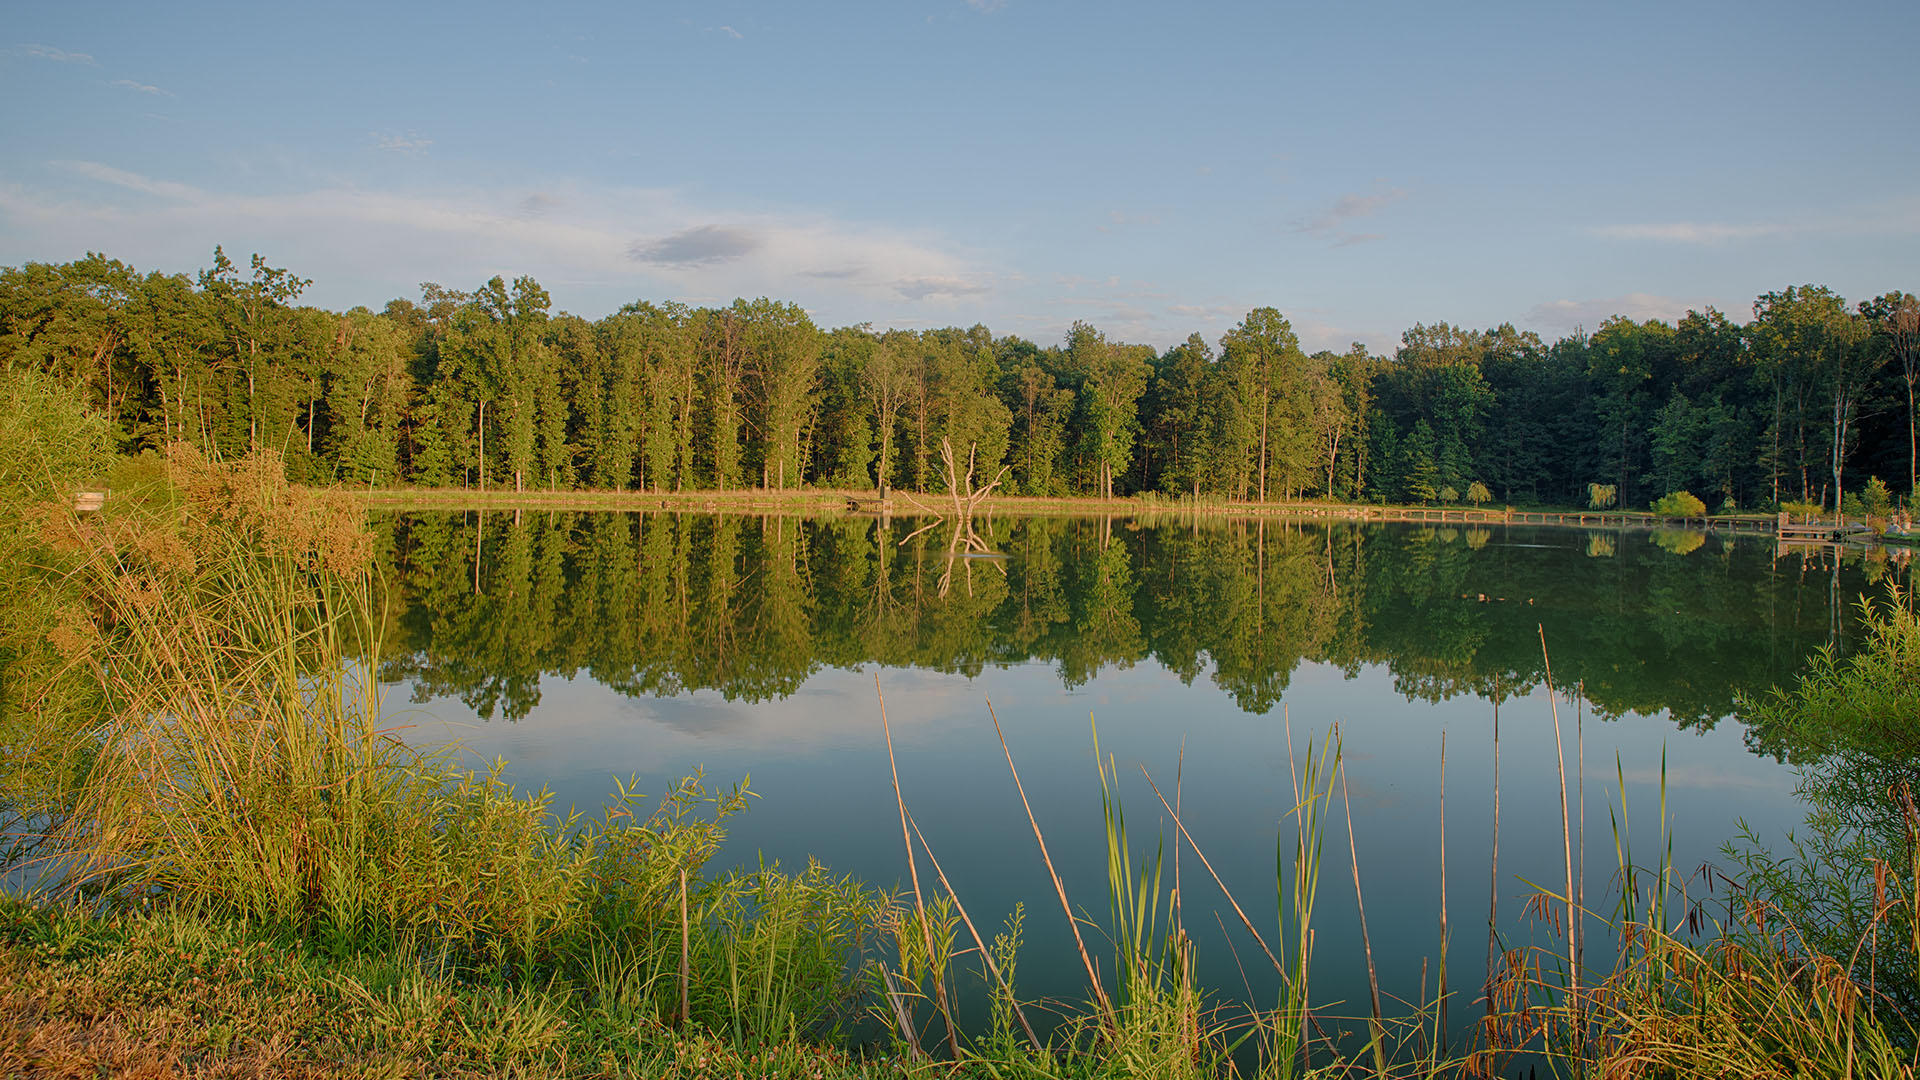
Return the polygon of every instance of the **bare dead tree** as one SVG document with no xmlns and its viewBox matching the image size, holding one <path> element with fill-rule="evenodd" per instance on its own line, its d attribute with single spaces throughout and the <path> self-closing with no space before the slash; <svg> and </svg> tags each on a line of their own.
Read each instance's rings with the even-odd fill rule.
<svg viewBox="0 0 1920 1080">
<path fill-rule="evenodd" d="M 945 568 L 939 582 L 939 595 L 945 597 L 950 589 L 955 561 L 976 557 L 996 558 L 998 554 L 978 534 L 973 525 L 974 515 L 981 504 L 1010 471 L 1010 466 L 1002 466 L 992 481 L 975 489 L 977 444 L 970 444 L 965 472 L 960 471 L 950 440 L 942 435 L 940 446 L 943 468 L 952 505 L 950 533 Z M 901 491 L 902 496 L 925 512 L 934 516 L 935 520 L 901 540 L 902 544 L 948 520 L 946 514 Z M 996 563 L 1003 575 L 1006 569 Z M 969 591 L 971 569 L 968 564 Z"/>
</svg>

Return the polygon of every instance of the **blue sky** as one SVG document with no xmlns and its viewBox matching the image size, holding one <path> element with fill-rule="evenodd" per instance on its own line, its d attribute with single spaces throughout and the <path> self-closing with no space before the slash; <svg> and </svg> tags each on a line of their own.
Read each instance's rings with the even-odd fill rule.
<svg viewBox="0 0 1920 1080">
<path fill-rule="evenodd" d="M 1310 347 L 1391 346 L 1412 323 L 1514 324 L 1552 338 L 1615 313 L 1668 318 L 1711 304 L 1744 321 L 1758 293 L 1815 281 L 1854 299 L 1919 286 L 1918 4 L 1105 4 L 1004 0 L 899 0 L 889 3 L 360 4 L 13 4 L 0 35 L 0 264 L 69 260 L 95 249 L 150 270 L 197 271 L 218 243 L 315 279 L 306 299 L 338 308 L 415 295 L 422 280 L 468 289 L 496 274 L 536 276 L 562 309 L 595 318 L 637 298 L 712 303 L 761 294 L 802 303 L 820 324 L 919 327 L 977 323 L 1051 344 L 1078 318 L 1118 339 L 1166 346 L 1197 330 L 1213 341 L 1254 305 L 1279 307 Z"/>
</svg>

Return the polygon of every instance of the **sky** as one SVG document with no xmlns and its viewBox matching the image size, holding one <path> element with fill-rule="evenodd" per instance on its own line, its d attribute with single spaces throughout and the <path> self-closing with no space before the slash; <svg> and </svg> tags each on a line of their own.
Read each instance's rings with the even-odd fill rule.
<svg viewBox="0 0 1920 1080">
<path fill-rule="evenodd" d="M 1614 315 L 1671 319 L 1709 304 L 1744 322 L 1758 294 L 1815 282 L 1856 301 L 1896 289 L 1920 292 L 1920 132 L 1918 128 L 1920 3 L 1071 3 L 1046 0 L 899 0 L 808 5 L 790 3 L 108 4 L 9 4 L 0 38 L 0 265 L 68 261 L 95 250 L 145 270 L 197 273 L 220 245 L 243 266 L 252 252 L 313 282 L 303 300 L 337 309 L 417 296 L 422 281 L 470 290 L 494 276 L 533 275 L 563 310 L 594 319 L 637 299 L 712 304 L 761 295 L 800 303 L 821 326 L 923 327 L 978 324 L 1050 345 L 1083 319 L 1117 340 L 1167 347 L 1197 331 L 1213 343 L 1255 306 L 1288 316 L 1306 348 L 1393 347 L 1412 324 L 1513 325 L 1551 340 Z"/>
</svg>

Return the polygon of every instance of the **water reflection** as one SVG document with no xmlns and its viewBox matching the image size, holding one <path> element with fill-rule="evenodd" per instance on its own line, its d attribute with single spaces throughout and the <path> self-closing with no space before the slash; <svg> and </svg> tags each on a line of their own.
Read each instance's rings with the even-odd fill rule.
<svg viewBox="0 0 1920 1080">
<path fill-rule="evenodd" d="M 480 755 L 509 757 L 516 782 L 554 787 L 562 806 L 604 799 L 613 774 L 667 779 L 698 766 L 727 782 L 749 773 L 765 804 L 739 821 L 726 858 L 799 862 L 809 855 L 875 882 L 894 882 L 904 865 L 875 700 L 875 672 L 886 696 L 909 806 L 975 918 L 988 922 L 1028 905 L 1030 995 L 1078 996 L 1077 961 L 984 708 L 991 695 L 1075 905 L 1104 911 L 1104 842 L 1088 718 L 1132 785 L 1124 792 L 1146 838 L 1158 809 L 1138 767 L 1165 783 L 1185 756 L 1184 820 L 1255 921 L 1274 925 L 1274 844 L 1288 809 L 1290 757 L 1313 735 L 1341 722 L 1372 935 L 1387 992 L 1416 997 L 1422 962 L 1437 962 L 1439 739 L 1448 732 L 1447 819 L 1452 986 L 1480 986 L 1487 926 L 1473 924 L 1498 895 L 1502 945 L 1530 939 L 1520 904 L 1530 881 L 1560 880 L 1560 826 L 1554 732 L 1543 685 L 1542 628 L 1558 686 L 1581 691 L 1562 707 L 1571 776 L 1585 754 L 1588 904 L 1602 908 L 1613 861 L 1609 820 L 1625 797 L 1638 836 L 1650 837 L 1662 782 L 1682 868 L 1712 858 L 1741 818 L 1777 835 L 1799 819 L 1790 771 L 1745 749 L 1732 701 L 1789 678 L 1819 646 L 1851 647 L 1854 597 L 1904 568 L 1823 548 L 1777 554 L 1770 540 L 1708 536 L 1679 555 L 1647 534 L 1488 527 L 1446 529 L 1167 518 L 975 519 L 978 540 L 1005 560 L 952 559 L 953 538 L 924 519 L 534 513 L 402 516 L 387 522 L 383 543 L 395 625 L 382 674 L 423 704 L 419 738 L 455 732 Z M 1320 911 L 1315 990 L 1324 1002 L 1363 1000 L 1363 971 L 1351 894 L 1329 886 Z M 1272 1000 L 1273 979 L 1238 964 L 1224 926 L 1200 943 L 1201 978 L 1224 996 Z M 1493 700 L 1502 701 L 1500 875 L 1491 876 Z M 1223 906 L 1205 881 L 1188 881 L 1190 924 Z M 1344 844 L 1332 845 L 1326 881 L 1345 881 Z"/>
<path fill-rule="evenodd" d="M 1850 600 L 1886 572 L 1885 562 L 1839 559 L 1827 548 L 1777 557 L 1771 544 L 1692 532 L 1600 533 L 1520 528 L 1443 529 L 1247 521 L 1044 518 L 973 521 L 964 546 L 950 524 L 909 519 L 538 513 L 406 516 L 389 521 L 384 544 L 399 628 L 382 673 L 414 684 L 421 698 L 454 695 L 484 717 L 523 718 L 540 702 L 542 676 L 584 674 L 623 693 L 652 698 L 711 688 L 728 700 L 763 701 L 792 695 L 817 669 L 870 663 L 976 675 L 989 666 L 1046 661 L 1069 688 L 1151 658 L 1189 682 L 1205 674 L 1247 712 L 1272 711 L 1302 662 L 1384 666 L 1407 697 L 1436 701 L 1501 686 L 1525 694 L 1543 677 L 1536 627 L 1544 627 L 1561 681 L 1579 685 L 1601 716 L 1669 712 L 1681 726 L 1709 726 L 1730 712 L 1734 694 L 1784 681 L 1817 646 L 1848 647 Z M 955 557 L 976 544 L 1005 558 Z"/>
</svg>

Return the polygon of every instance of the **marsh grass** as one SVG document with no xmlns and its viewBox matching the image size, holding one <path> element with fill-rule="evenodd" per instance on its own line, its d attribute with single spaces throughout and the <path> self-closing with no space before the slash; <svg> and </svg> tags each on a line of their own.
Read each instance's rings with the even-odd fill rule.
<svg viewBox="0 0 1920 1080">
<path fill-rule="evenodd" d="M 343 497 L 288 487 L 270 455 L 224 466 L 176 448 L 154 489 L 116 498 L 109 513 L 85 515 L 42 507 L 40 537 L 62 559 L 73 618 L 56 628 L 71 666 L 95 678 L 102 709 L 43 765 L 76 781 L 23 816 L 13 858 L 43 903 L 76 903 L 96 914 L 156 909 L 230 920 L 310 942 L 334 955 L 412 956 L 414 973 L 378 998 L 392 1027 L 419 1019 L 422 987 L 455 979 L 499 990 L 487 1008 L 543 1031 L 531 991 L 572 991 L 621 1022 L 702 1029 L 746 1046 L 829 1036 L 860 1011 L 862 953 L 889 916 L 892 899 L 820 867 L 705 873 L 748 790 L 710 790 L 696 773 L 651 799 L 626 782 L 598 816 L 556 815 L 549 792 L 518 793 L 502 779 L 502 763 L 468 768 L 455 747 L 416 750 L 382 724 L 376 678 L 382 631 L 359 511 Z"/>
</svg>

